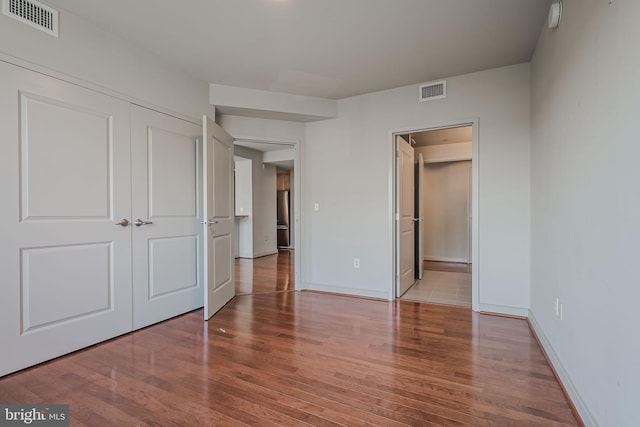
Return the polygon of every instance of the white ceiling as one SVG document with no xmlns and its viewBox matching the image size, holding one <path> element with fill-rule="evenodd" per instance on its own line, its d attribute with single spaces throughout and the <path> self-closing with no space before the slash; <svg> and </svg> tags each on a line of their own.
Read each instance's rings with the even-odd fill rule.
<svg viewBox="0 0 640 427">
<path fill-rule="evenodd" d="M 234 142 L 235 145 L 247 148 L 264 153 L 265 152 L 285 150 L 290 150 L 295 148 L 295 144 L 282 142 L 282 143 L 271 141 L 264 141 L 250 140 L 236 139 Z M 294 160 L 281 160 L 279 161 L 269 161 L 264 163 L 266 163 L 275 165 L 280 170 L 294 170 Z"/>
<path fill-rule="evenodd" d="M 196 78 L 210 83 L 337 99 L 360 94 L 529 61 L 531 57 L 551 0 L 179 0 L 44 0 L 55 7 L 67 10 L 110 32 L 153 52 Z"/>
</svg>

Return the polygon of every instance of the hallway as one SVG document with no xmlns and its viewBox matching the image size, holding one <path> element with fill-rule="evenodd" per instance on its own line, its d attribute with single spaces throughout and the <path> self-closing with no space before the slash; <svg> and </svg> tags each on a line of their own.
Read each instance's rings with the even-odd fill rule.
<svg viewBox="0 0 640 427">
<path fill-rule="evenodd" d="M 439 262 L 428 261 L 424 263 L 425 268 L 423 278 L 415 281 L 415 284 L 400 298 L 405 300 L 437 304 L 453 305 L 464 307 L 471 307 L 472 302 L 471 297 L 472 293 L 471 288 L 471 264 Z"/>
<path fill-rule="evenodd" d="M 292 291 L 295 290 L 294 281 L 294 251 L 290 249 L 284 249 L 275 254 L 253 259 L 239 258 L 235 259 L 235 279 L 236 295 L 257 294 L 263 293 Z"/>
</svg>

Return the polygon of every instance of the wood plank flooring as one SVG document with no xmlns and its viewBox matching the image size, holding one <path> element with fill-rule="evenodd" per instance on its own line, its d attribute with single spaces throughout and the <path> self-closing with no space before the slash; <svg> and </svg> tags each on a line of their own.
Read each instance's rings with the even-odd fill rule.
<svg viewBox="0 0 640 427">
<path fill-rule="evenodd" d="M 203 322 L 201 309 L 0 379 L 0 403 L 70 403 L 71 426 L 229 426 L 314 425 L 444 426 L 461 425 L 484 426 L 546 426 L 577 425 L 567 402 L 525 320 L 480 315 L 468 309 L 400 301 L 388 302 L 306 292 L 273 292 L 236 297 L 208 322 Z"/>
<path fill-rule="evenodd" d="M 235 259 L 236 295 L 247 294 L 254 294 L 258 293 L 292 291 L 295 289 L 294 282 L 294 250 L 279 250 L 278 254 L 270 255 L 254 259 L 239 258 Z"/>
</svg>

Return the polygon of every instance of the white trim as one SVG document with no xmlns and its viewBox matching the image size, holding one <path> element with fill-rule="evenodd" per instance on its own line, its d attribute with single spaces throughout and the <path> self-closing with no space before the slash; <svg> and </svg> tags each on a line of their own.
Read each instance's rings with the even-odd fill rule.
<svg viewBox="0 0 640 427">
<path fill-rule="evenodd" d="M 479 155 L 479 118 L 474 118 L 472 127 L 472 181 L 472 205 L 471 212 L 472 216 L 471 249 L 471 262 L 473 267 L 472 276 L 472 309 L 479 312 L 480 290 L 480 286 L 479 239 L 479 170 L 480 166 Z"/>
<path fill-rule="evenodd" d="M 528 320 L 529 324 L 536 334 L 540 343 L 559 379 L 580 416 L 585 425 L 597 427 L 599 425 L 578 391 L 552 345 L 544 333 L 533 312 L 529 309 Z"/>
<path fill-rule="evenodd" d="M 390 148 L 388 162 L 389 173 L 388 178 L 389 197 L 388 204 L 388 218 L 387 222 L 391 239 L 393 263 L 389 289 L 387 293 L 389 301 L 395 299 L 395 278 L 397 274 L 395 212 L 396 182 L 396 160 L 395 137 L 398 134 L 444 129 L 472 125 L 472 223 L 471 262 L 473 266 L 472 279 L 472 310 L 477 312 L 482 310 L 480 306 L 480 286 L 479 279 L 480 275 L 479 254 L 479 171 L 480 164 L 479 157 L 479 117 L 474 118 L 454 120 L 426 125 L 411 126 L 397 129 L 393 129 L 389 131 Z M 526 313 L 517 315 L 526 316 Z"/>
<path fill-rule="evenodd" d="M 128 102 L 131 104 L 159 112 L 197 125 L 202 126 L 202 117 L 195 118 L 192 116 L 188 116 L 170 109 L 159 106 L 97 84 L 68 75 L 10 55 L 0 52 L 0 61 L 54 78 L 86 89 Z"/>
<path fill-rule="evenodd" d="M 484 312 L 490 314 L 492 313 L 510 316 L 516 316 L 525 318 L 528 316 L 529 312 L 527 308 L 516 307 L 490 304 L 478 303 L 478 310 L 473 310 Z"/>
<path fill-rule="evenodd" d="M 346 296 L 355 296 L 387 300 L 387 292 L 382 291 L 348 287 L 328 285 L 316 283 L 306 282 L 300 290 L 306 290 L 343 294 Z M 298 290 L 297 285 L 296 288 Z"/>
</svg>

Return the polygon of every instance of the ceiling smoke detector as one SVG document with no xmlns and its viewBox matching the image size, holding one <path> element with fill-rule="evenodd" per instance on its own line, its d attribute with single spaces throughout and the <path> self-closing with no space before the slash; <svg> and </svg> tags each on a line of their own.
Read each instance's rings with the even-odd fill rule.
<svg viewBox="0 0 640 427">
<path fill-rule="evenodd" d="M 562 1 L 560 0 L 552 3 L 549 10 L 548 19 L 548 29 L 556 29 L 559 25 L 562 15 Z"/>
</svg>

